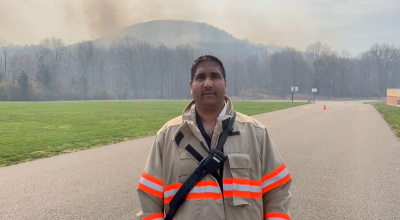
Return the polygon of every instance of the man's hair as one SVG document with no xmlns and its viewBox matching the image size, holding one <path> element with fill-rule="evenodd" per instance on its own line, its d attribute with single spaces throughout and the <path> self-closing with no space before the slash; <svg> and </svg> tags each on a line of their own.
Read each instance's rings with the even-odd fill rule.
<svg viewBox="0 0 400 220">
<path fill-rule="evenodd" d="M 196 71 L 198 65 L 201 63 L 208 61 L 216 62 L 219 66 L 224 79 L 226 79 L 225 71 L 224 67 L 222 63 L 217 57 L 210 55 L 205 55 L 198 57 L 193 63 L 191 69 L 191 81 L 193 81 Z"/>
</svg>

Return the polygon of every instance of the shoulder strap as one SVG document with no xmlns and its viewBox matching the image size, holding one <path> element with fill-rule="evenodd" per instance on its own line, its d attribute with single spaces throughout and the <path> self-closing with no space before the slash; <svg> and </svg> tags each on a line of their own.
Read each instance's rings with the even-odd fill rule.
<svg viewBox="0 0 400 220">
<path fill-rule="evenodd" d="M 195 171 L 185 182 L 177 192 L 169 204 L 169 211 L 166 216 L 165 220 L 172 220 L 173 217 L 178 209 L 182 204 L 185 201 L 186 197 L 190 191 L 202 178 L 208 174 L 202 162 L 206 158 L 203 158 L 200 162 L 199 168 L 198 166 Z M 217 145 L 216 150 L 221 151 L 229 135 L 232 131 L 236 115 L 236 112 L 233 112 L 233 115 L 228 124 L 224 128 L 223 132 Z M 190 153 L 191 153 L 194 158 L 199 161 L 201 156 L 192 146 L 188 145 L 185 149 Z"/>
<path fill-rule="evenodd" d="M 221 151 L 228 137 L 232 131 L 233 130 L 233 126 L 236 116 L 236 112 L 234 111 L 232 116 L 229 122 L 224 128 L 223 132 L 218 143 L 216 147 L 216 150 Z"/>
</svg>

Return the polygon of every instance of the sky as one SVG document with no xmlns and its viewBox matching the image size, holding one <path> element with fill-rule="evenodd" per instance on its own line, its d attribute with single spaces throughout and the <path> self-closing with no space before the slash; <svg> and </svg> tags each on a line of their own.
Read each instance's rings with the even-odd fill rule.
<svg viewBox="0 0 400 220">
<path fill-rule="evenodd" d="M 55 37 L 63 39 L 68 45 L 85 40 L 92 40 L 116 31 L 121 28 L 142 22 L 167 19 L 186 20 L 206 23 L 225 30 L 239 39 L 247 39 L 255 43 L 271 44 L 283 47 L 288 46 L 304 51 L 308 45 L 320 41 L 328 44 L 336 51 L 348 50 L 353 56 L 367 50 L 375 43 L 385 43 L 400 47 L 400 0 L 251 0 L 131 0 L 0 0 L 0 38 L 15 45 L 34 44 L 45 38 Z"/>
</svg>

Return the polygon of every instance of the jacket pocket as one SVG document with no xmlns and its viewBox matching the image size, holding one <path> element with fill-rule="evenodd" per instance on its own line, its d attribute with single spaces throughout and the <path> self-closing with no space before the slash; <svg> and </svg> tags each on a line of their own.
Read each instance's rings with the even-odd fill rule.
<svg viewBox="0 0 400 220">
<path fill-rule="evenodd" d="M 179 175 L 178 180 L 179 183 L 182 183 L 186 181 L 191 175 L 192 174 L 187 174 L 189 175 Z"/>
<path fill-rule="evenodd" d="M 249 175 L 251 163 L 249 155 L 245 154 L 238 154 L 229 154 L 228 157 L 230 171 L 233 178 L 226 183 L 227 189 L 227 195 L 232 195 L 232 204 L 230 205 L 237 206 L 250 206 L 250 184 Z"/>
</svg>

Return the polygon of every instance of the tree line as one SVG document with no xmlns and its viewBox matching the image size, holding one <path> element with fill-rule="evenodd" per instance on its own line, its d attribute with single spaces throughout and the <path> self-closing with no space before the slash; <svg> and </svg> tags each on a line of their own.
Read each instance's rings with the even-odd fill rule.
<svg viewBox="0 0 400 220">
<path fill-rule="evenodd" d="M 40 41 L 38 45 L 14 46 L 0 39 L 0 100 L 5 101 L 87 100 L 112 99 L 191 99 L 189 83 L 191 66 L 195 58 L 204 54 L 204 50 L 195 45 L 181 44 L 174 47 L 168 47 L 163 44 L 154 45 L 130 36 L 124 36 L 113 40 L 108 46 L 95 41 L 84 41 L 67 47 L 63 40 L 58 38 L 47 38 Z M 209 51 L 209 53 L 217 56 L 223 61 L 226 71 L 229 96 L 244 98 L 287 98 L 291 95 L 290 86 L 298 86 L 300 95 L 311 98 L 311 88 L 318 88 L 318 97 L 333 98 L 366 98 L 386 96 L 386 88 L 400 88 L 400 47 L 383 44 L 374 44 L 370 49 L 355 56 L 346 51 L 336 52 L 327 43 L 317 42 L 307 46 L 305 52 L 288 47 L 273 53 L 267 51 L 251 54 L 243 50 L 230 55 L 223 51 Z M 217 47 L 224 48 L 224 44 Z"/>
</svg>

